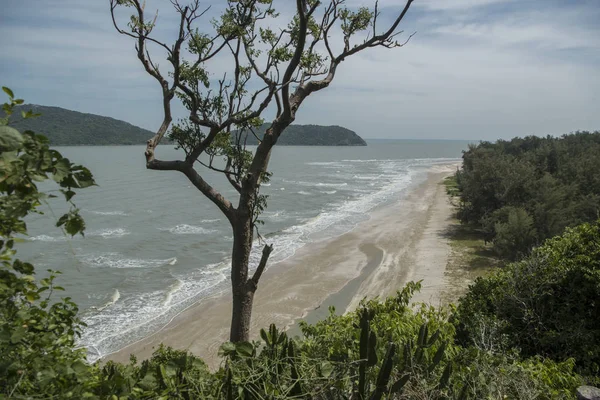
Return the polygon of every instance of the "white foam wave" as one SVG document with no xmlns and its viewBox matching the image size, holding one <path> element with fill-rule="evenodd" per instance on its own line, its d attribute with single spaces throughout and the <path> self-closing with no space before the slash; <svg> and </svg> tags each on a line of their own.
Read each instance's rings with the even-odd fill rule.
<svg viewBox="0 0 600 400">
<path fill-rule="evenodd" d="M 177 262 L 176 258 L 164 259 L 146 259 L 124 258 L 120 253 L 102 253 L 104 254 L 86 255 L 80 257 L 82 262 L 92 268 L 154 268 L 163 266 L 167 264 L 172 265 Z"/>
<path fill-rule="evenodd" d="M 325 191 L 320 191 L 320 193 L 327 194 L 333 194 L 337 193 L 337 190 L 323 190 Z"/>
<path fill-rule="evenodd" d="M 271 221 L 282 221 L 287 219 L 291 216 L 284 210 L 279 210 L 275 211 L 266 211 L 261 215 L 263 219 L 267 219 Z"/>
<path fill-rule="evenodd" d="M 340 162 L 336 161 L 332 161 L 330 162 L 309 162 L 305 163 L 305 165 L 318 166 L 339 166 L 341 165 Z"/>
<path fill-rule="evenodd" d="M 122 211 L 94 211 L 90 210 L 86 212 L 98 215 L 113 216 L 125 216 L 130 215 Z"/>
<path fill-rule="evenodd" d="M 310 195 L 311 193 L 304 191 L 298 191 L 297 193 L 301 195 Z"/>
<path fill-rule="evenodd" d="M 53 242 L 64 241 L 68 240 L 68 237 L 64 236 L 57 236 L 41 235 L 37 235 L 39 236 L 30 237 L 29 240 L 36 241 L 49 242 Z"/>
<path fill-rule="evenodd" d="M 112 295 L 110 300 L 102 306 L 98 308 L 92 307 L 91 308 L 91 309 L 95 309 L 99 312 L 111 306 L 116 303 L 119 300 L 120 296 L 120 292 L 117 290 L 119 289 L 115 289 Z"/>
<path fill-rule="evenodd" d="M 123 295 L 119 301 L 109 308 L 86 315 L 83 319 L 87 326 L 78 342 L 79 344 L 88 348 L 88 361 L 94 362 L 105 355 L 118 350 L 128 344 L 152 333 L 166 324 L 180 312 L 195 302 L 207 291 L 225 281 L 227 277 L 223 271 L 216 271 L 211 274 L 201 274 L 197 271 L 183 279 L 179 278 L 165 290 L 142 293 L 133 293 L 129 295 Z"/>
<path fill-rule="evenodd" d="M 177 279 L 175 283 L 169 287 L 169 289 L 162 304 L 165 307 L 169 306 L 171 303 L 173 299 L 173 297 L 176 292 L 180 290 L 184 283 L 181 280 Z"/>
<path fill-rule="evenodd" d="M 170 228 L 159 228 L 160 230 L 167 231 L 173 234 L 181 235 L 192 234 L 209 234 L 217 231 L 204 228 L 200 226 L 196 226 L 185 224 L 180 224 Z"/>
<path fill-rule="evenodd" d="M 93 231 L 87 234 L 87 236 L 96 237 L 110 238 L 113 237 L 122 237 L 130 234 L 131 232 L 123 228 L 116 228 L 112 229 L 104 229 Z"/>
</svg>

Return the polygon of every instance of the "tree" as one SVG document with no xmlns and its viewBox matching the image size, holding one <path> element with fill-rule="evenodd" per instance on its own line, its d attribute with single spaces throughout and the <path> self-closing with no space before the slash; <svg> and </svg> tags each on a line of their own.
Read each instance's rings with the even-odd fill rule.
<svg viewBox="0 0 600 400">
<path fill-rule="evenodd" d="M 57 151 L 49 148 L 48 139 L 31 131 L 20 132 L 9 125 L 9 120 L 17 105 L 23 104 L 23 99 L 15 99 L 12 90 L 2 86 L 3 91 L 9 96 L 9 101 L 1 106 L 6 116 L 0 119 L 0 355 L 0 398 L 26 398 L 26 393 L 47 398 L 86 398 L 90 393 L 90 386 L 94 383 L 89 365 L 85 364 L 85 350 L 75 348 L 75 341 L 83 325 L 77 316 L 78 308 L 68 297 L 57 301 L 53 292 L 65 290 L 53 281 L 59 272 L 49 270 L 49 276 L 37 282 L 33 265 L 15 258 L 16 251 L 13 245 L 20 239 L 14 236 L 27 234 L 26 217 L 32 213 L 42 213 L 38 208 L 51 194 L 38 190 L 37 182 L 54 181 L 71 208 L 59 218 L 55 225 L 63 228 L 66 234 L 73 235 L 84 232 L 85 224 L 73 201 L 76 191 L 96 184 L 88 168 L 72 163 Z M 21 111 L 23 118 L 31 118 L 37 115 L 30 111 Z"/>
<path fill-rule="evenodd" d="M 281 25 L 271 0 L 229 0 L 220 18 L 212 21 L 212 33 L 201 32 L 197 27 L 199 21 L 209 10 L 202 10 L 199 0 L 183 5 L 177 0 L 171 0 L 179 19 L 176 39 L 171 46 L 153 34 L 158 14 L 147 16 L 144 4 L 138 0 L 109 0 L 113 24 L 119 33 L 134 39 L 137 56 L 147 73 L 159 83 L 162 92 L 164 119 L 155 135 L 147 141 L 145 155 L 147 169 L 179 171 L 227 217 L 233 232 L 231 276 L 233 301 L 230 341 L 248 341 L 253 297 L 273 247 L 265 243 L 260 260 L 251 277 L 248 270 L 259 214 L 266 206 L 266 197 L 260 194 L 260 187 L 270 176 L 268 169 L 271 151 L 286 128 L 294 121 L 298 110 L 308 96 L 328 87 L 335 78 L 338 67 L 348 58 L 366 49 L 377 47 L 393 48 L 403 46 L 410 38 L 401 43 L 395 40 L 402 31 L 396 30 L 414 0 L 408 0 L 386 31 L 380 31 L 378 24 L 379 10 L 376 2 L 373 11 L 364 7 L 354 11 L 344 7 L 344 0 L 296 0 L 293 19 L 285 26 Z M 172 124 L 172 103 L 176 96 L 189 112 L 189 117 L 171 128 L 169 135 L 186 154 L 183 160 L 161 160 L 155 157 L 156 149 Z M 227 199 L 194 168 L 197 164 L 222 173 L 239 195 L 237 206 Z M 261 116 L 274 101 L 275 115 L 253 154 L 246 149 L 245 138 L 249 135 L 257 136 L 253 128 L 263 124 Z M 153 60 L 150 48 L 166 53 L 170 71 L 164 72 Z M 133 10 L 127 30 L 118 23 L 117 11 L 124 6 Z M 224 59 L 229 67 L 217 81 L 208 67 L 213 64 L 223 65 Z M 341 50 L 336 51 L 332 37 L 340 38 Z M 368 31 L 367 38 L 361 41 L 355 39 L 355 35 Z"/>
</svg>

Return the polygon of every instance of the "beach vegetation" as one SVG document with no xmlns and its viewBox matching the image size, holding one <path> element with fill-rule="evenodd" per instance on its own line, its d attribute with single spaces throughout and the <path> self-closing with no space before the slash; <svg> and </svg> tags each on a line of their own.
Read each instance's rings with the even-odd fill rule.
<svg viewBox="0 0 600 400">
<path fill-rule="evenodd" d="M 228 0 L 222 14 L 209 23 L 201 24 L 202 17 L 209 11 L 197 0 L 184 4 L 177 0 L 171 1 L 177 15 L 176 35 L 172 43 L 163 42 L 155 33 L 158 13 L 149 13 L 144 2 L 137 0 L 109 0 L 112 21 L 117 31 L 136 42 L 136 54 L 144 69 L 157 83 L 162 94 L 163 121 L 153 137 L 148 138 L 145 154 L 147 169 L 177 171 L 184 174 L 194 186 L 224 214 L 232 227 L 231 279 L 233 304 L 230 337 L 231 342 L 248 342 L 253 298 L 273 248 L 259 235 L 260 215 L 267 206 L 267 197 L 260 192 L 261 184 L 268 182 L 270 176 L 269 163 L 272 149 L 295 119 L 298 111 L 309 96 L 327 88 L 333 81 L 342 64 L 361 52 L 374 48 L 401 48 L 411 37 L 399 42 L 399 26 L 414 0 L 406 0 L 389 19 L 382 20 L 378 6 L 373 9 L 362 7 L 355 11 L 346 7 L 344 0 L 296 0 L 292 17 L 284 22 L 283 15 L 275 11 L 272 0 Z M 163 161 L 157 157 L 157 147 L 166 136 L 184 152 L 184 159 Z M 204 169 L 220 172 L 236 194 L 228 199 L 200 172 Z M 178 100 L 187 111 L 189 117 L 172 125 L 172 104 Z M 157 54 L 165 54 L 168 68 L 158 69 Z M 256 149 L 251 152 L 247 147 L 249 137 L 255 139 Z M 255 238 L 259 238 L 262 249 L 255 245 Z M 123 14 L 127 14 L 126 23 L 122 23 Z"/>
</svg>

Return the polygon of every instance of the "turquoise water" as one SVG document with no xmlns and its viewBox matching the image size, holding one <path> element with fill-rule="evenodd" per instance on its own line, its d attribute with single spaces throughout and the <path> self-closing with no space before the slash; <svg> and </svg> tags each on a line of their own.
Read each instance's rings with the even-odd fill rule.
<svg viewBox="0 0 600 400">
<path fill-rule="evenodd" d="M 52 202 L 44 215 L 32 217 L 29 223 L 30 237 L 19 249 L 20 257 L 34 263 L 39 272 L 48 268 L 61 270 L 60 283 L 80 306 L 83 319 L 88 324 L 80 343 L 88 347 L 91 360 L 115 351 L 159 329 L 182 310 L 205 296 L 228 287 L 228 260 L 232 238 L 229 225 L 216 207 L 191 186 L 184 176 L 175 172 L 145 170 L 142 146 L 116 146 L 112 147 L 64 147 L 58 149 L 73 161 L 84 164 L 92 170 L 99 186 L 81 191 L 75 198 L 87 223 L 86 236 L 68 239 L 53 225 L 53 216 L 64 210 L 62 202 Z M 459 159 L 468 142 L 456 141 L 370 141 L 368 147 L 276 147 L 271 162 L 272 180 L 262 189 L 269 197 L 260 232 L 274 247 L 271 264 L 289 257 L 299 248 L 315 241 L 342 234 L 369 217 L 369 211 L 381 204 L 402 197 L 424 178 L 426 170 L 432 165 Z M 202 172 L 205 178 L 236 204 L 236 193 L 218 173 Z M 181 156 L 169 145 L 158 149 L 158 159 L 175 159 Z"/>
</svg>

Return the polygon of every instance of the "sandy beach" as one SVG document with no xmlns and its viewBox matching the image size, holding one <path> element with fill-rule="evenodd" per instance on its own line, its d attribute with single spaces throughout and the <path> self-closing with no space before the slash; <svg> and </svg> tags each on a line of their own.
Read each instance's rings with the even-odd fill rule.
<svg viewBox="0 0 600 400">
<path fill-rule="evenodd" d="M 424 181 L 399 200 L 371 211 L 369 219 L 359 224 L 351 231 L 338 237 L 305 246 L 297 251 L 295 255 L 269 268 L 262 277 L 255 299 L 252 320 L 252 336 L 257 337 L 259 329 L 273 323 L 281 327 L 292 327 L 303 318 L 312 323 L 327 314 L 329 305 L 334 305 L 338 311 L 352 310 L 362 298 L 385 297 L 394 293 L 407 282 L 422 280 L 422 290 L 412 301 L 439 304 L 442 292 L 448 283 L 445 277 L 445 271 L 451 249 L 444 235 L 452 215 L 453 208 L 441 182 L 455 171 L 457 163 L 432 167 Z M 226 293 L 201 301 L 180 314 L 160 331 L 105 358 L 126 363 L 131 352 L 141 359 L 148 358 L 160 343 L 179 349 L 187 349 L 205 359 L 209 365 L 215 366 L 218 362 L 217 353 L 219 346 L 227 340 L 231 313 L 230 297 Z"/>
</svg>

